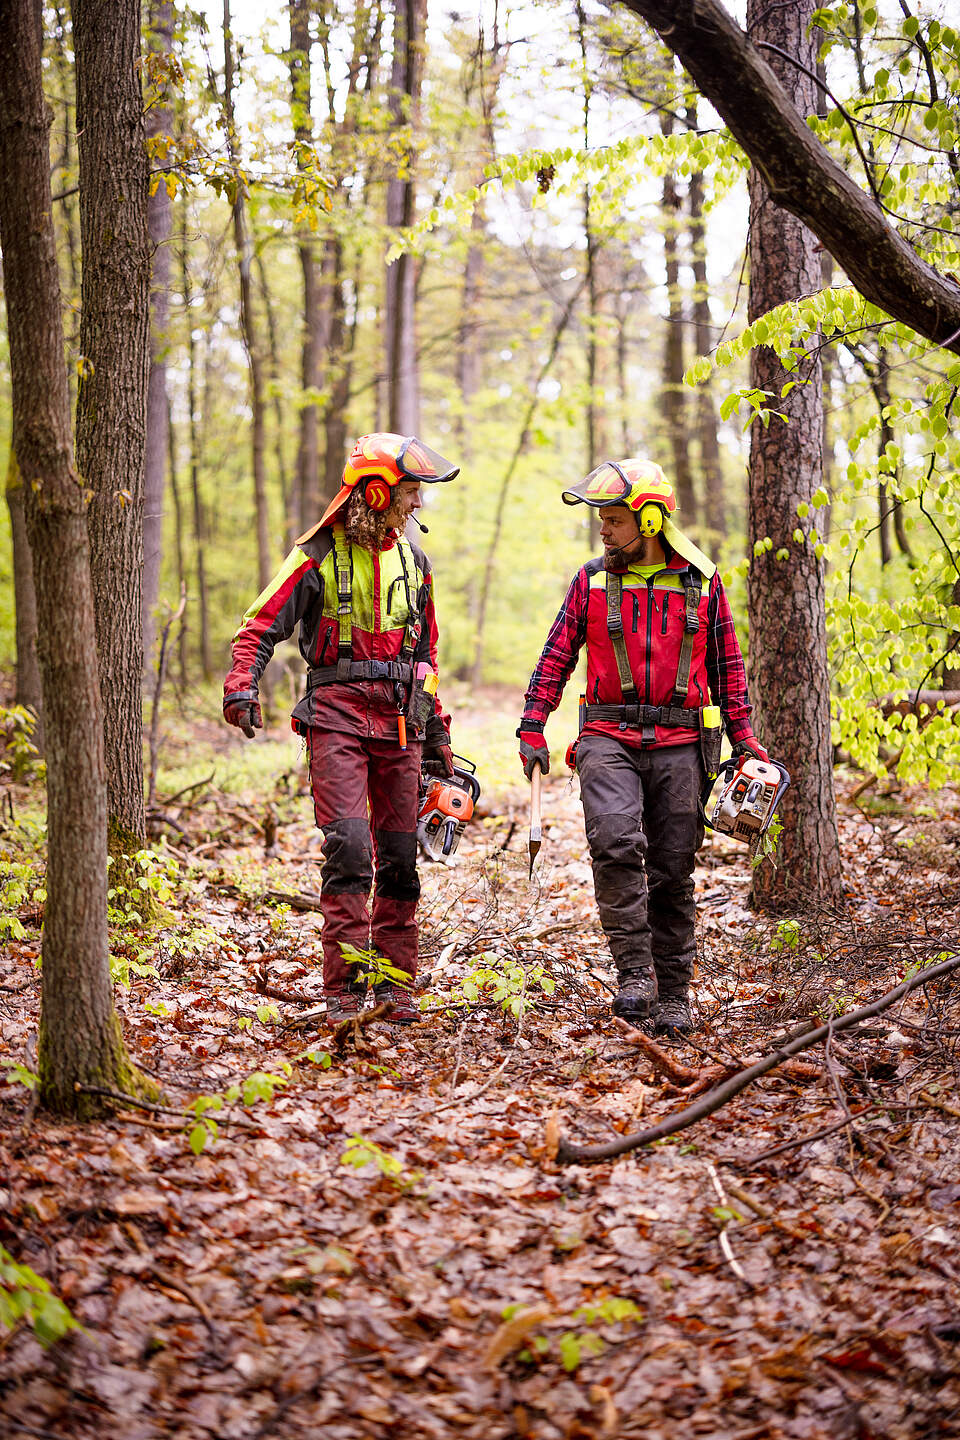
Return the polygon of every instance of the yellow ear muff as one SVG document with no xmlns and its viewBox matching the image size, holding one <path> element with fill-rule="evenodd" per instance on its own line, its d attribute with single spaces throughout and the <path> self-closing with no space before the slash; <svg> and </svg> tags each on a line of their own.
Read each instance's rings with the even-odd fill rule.
<svg viewBox="0 0 960 1440">
<path fill-rule="evenodd" d="M 663 512 L 660 506 L 654 502 L 647 502 L 641 508 L 638 518 L 638 527 L 641 535 L 649 538 L 655 536 L 661 531 L 663 524 Z"/>
</svg>

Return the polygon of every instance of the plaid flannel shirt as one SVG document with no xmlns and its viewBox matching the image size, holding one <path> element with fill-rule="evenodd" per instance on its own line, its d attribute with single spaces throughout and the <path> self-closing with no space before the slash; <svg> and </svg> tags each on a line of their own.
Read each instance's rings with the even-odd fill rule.
<svg viewBox="0 0 960 1440">
<path fill-rule="evenodd" d="M 521 728 L 541 732 L 550 713 L 557 708 L 567 681 L 575 668 L 580 652 L 586 640 L 589 591 L 589 578 L 586 567 L 581 567 L 571 583 L 544 646 L 527 688 Z M 706 665 L 708 683 L 712 700 L 720 709 L 730 742 L 735 743 L 753 737 L 750 719 L 752 708 L 749 702 L 745 669 L 731 611 L 718 571 L 712 578 L 709 589 Z"/>
</svg>

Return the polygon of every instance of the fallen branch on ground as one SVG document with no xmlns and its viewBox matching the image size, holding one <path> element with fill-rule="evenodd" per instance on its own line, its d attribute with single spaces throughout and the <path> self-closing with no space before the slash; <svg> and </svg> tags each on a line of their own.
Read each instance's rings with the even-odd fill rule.
<svg viewBox="0 0 960 1440">
<path fill-rule="evenodd" d="M 615 1024 L 629 1042 L 637 1046 L 650 1061 L 656 1071 L 665 1077 L 672 1085 L 688 1090 L 689 1099 L 702 1093 L 724 1078 L 736 1072 L 747 1064 L 757 1063 L 755 1059 L 745 1060 L 741 1057 L 732 1058 L 729 1062 L 716 1064 L 700 1069 L 694 1069 L 679 1062 L 663 1047 L 621 1019 L 615 1017 Z M 819 1079 L 822 1073 L 820 1067 L 803 1062 L 787 1060 L 783 1065 L 784 1073 L 794 1080 Z"/>
<path fill-rule="evenodd" d="M 828 1035 L 854 1028 L 864 1020 L 884 1012 L 905 996 L 937 979 L 960 969 L 960 953 L 951 958 L 922 970 L 869 1005 L 839 1017 L 780 1048 L 722 1083 L 685 1109 L 644 1130 L 623 1136 L 614 1141 L 595 1145 L 579 1145 L 562 1137 L 558 1149 L 558 1163 L 572 1164 L 612 1158 L 683 1130 L 717 1111 L 754 1081 L 804 1050 L 825 1040 Z"/>
</svg>

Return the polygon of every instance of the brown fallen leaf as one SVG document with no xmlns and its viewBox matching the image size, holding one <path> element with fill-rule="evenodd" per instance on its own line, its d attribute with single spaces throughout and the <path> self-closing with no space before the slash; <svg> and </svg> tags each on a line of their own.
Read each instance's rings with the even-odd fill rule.
<svg viewBox="0 0 960 1440">
<path fill-rule="evenodd" d="M 517 1312 L 509 1319 L 502 1323 L 492 1337 L 483 1358 L 485 1368 L 496 1369 L 503 1360 L 522 1344 L 533 1328 L 547 1320 L 551 1313 L 548 1305 L 542 1303 Z"/>
<path fill-rule="evenodd" d="M 605 1385 L 595 1384 L 590 1387 L 589 1396 L 592 1403 L 599 1408 L 602 1434 L 612 1436 L 617 1434 L 619 1429 L 619 1416 L 610 1391 Z"/>
<path fill-rule="evenodd" d="M 558 1107 L 555 1105 L 547 1121 L 544 1136 L 544 1159 L 552 1162 L 556 1159 L 559 1143 L 559 1132 Z"/>
</svg>

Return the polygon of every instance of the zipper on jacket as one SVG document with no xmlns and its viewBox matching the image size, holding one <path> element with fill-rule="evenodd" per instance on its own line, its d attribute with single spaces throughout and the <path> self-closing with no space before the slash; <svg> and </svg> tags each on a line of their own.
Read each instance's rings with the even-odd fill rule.
<svg viewBox="0 0 960 1440">
<path fill-rule="evenodd" d="M 632 633 L 636 634 L 638 630 L 639 618 L 639 596 L 635 588 L 630 590 L 630 594 L 633 602 L 633 614 Z"/>
<path fill-rule="evenodd" d="M 315 663 L 317 667 L 321 666 L 327 651 L 328 647 L 333 635 L 333 626 L 327 628 L 326 632 L 324 636 L 323 643 L 317 656 Z"/>
<path fill-rule="evenodd" d="M 643 704 L 650 704 L 651 659 L 653 602 L 653 593 L 655 576 L 651 576 L 646 580 L 647 590 L 647 603 L 644 693 Z"/>
<path fill-rule="evenodd" d="M 665 590 L 663 598 L 662 608 L 661 635 L 666 635 L 667 631 L 668 611 L 670 592 Z"/>
<path fill-rule="evenodd" d="M 388 589 L 386 607 L 386 613 L 389 617 L 392 611 L 392 602 L 394 589 L 403 584 L 403 576 L 399 575 L 391 583 Z"/>
</svg>

